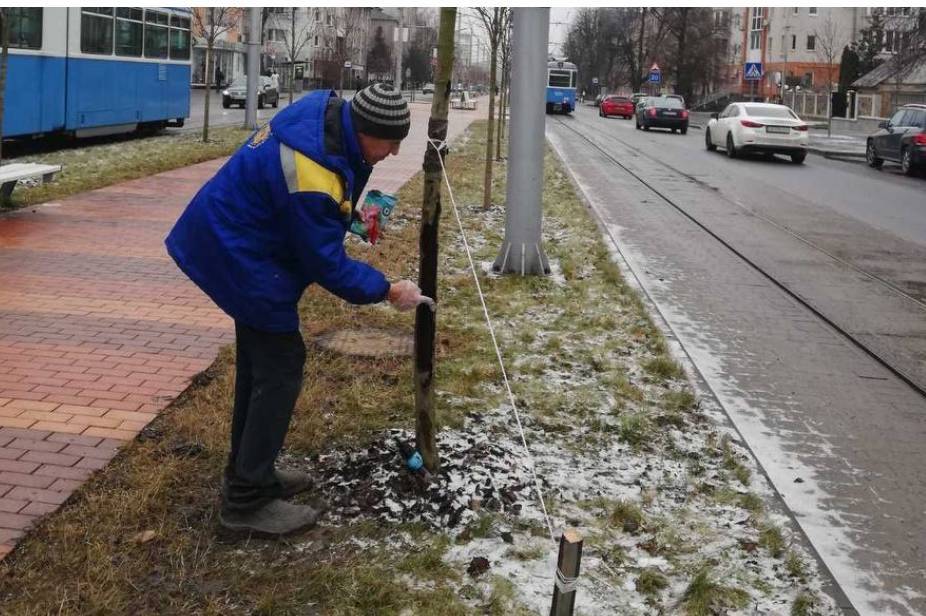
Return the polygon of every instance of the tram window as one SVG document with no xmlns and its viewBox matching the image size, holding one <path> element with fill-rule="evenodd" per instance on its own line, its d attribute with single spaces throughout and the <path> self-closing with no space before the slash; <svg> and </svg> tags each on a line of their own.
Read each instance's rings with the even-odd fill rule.
<svg viewBox="0 0 926 616">
<path fill-rule="evenodd" d="M 570 76 L 570 72 L 565 70 L 550 70 L 549 75 L 549 81 L 548 85 L 551 87 L 562 87 L 569 88 L 571 83 Z"/>
<path fill-rule="evenodd" d="M 17 48 L 38 49 L 42 48 L 42 30 L 43 8 L 15 8 L 11 7 L 7 9 L 9 22 L 9 46 Z"/>
<path fill-rule="evenodd" d="M 577 73 L 573 71 L 572 73 L 571 71 L 571 87 L 575 89 L 577 82 Z"/>
<path fill-rule="evenodd" d="M 145 57 L 154 58 L 168 58 L 168 52 L 168 14 L 166 13 L 148 10 L 145 14 L 144 39 Z"/>
<path fill-rule="evenodd" d="M 117 11 L 117 17 L 115 25 L 115 55 L 138 57 L 142 56 L 143 26 L 143 10 L 138 8 L 125 8 L 119 7 Z"/>
<path fill-rule="evenodd" d="M 113 54 L 113 9 L 109 7 L 101 8 L 83 7 L 81 18 L 81 52 L 86 53 L 109 55 Z"/>
<path fill-rule="evenodd" d="M 170 33 L 170 59 L 179 60 L 188 60 L 190 57 L 190 31 L 177 28 L 171 28 Z"/>
</svg>

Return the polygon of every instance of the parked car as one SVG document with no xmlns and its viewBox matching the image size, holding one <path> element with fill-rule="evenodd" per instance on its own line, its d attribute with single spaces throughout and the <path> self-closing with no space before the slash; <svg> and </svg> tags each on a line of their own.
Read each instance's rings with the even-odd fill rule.
<svg viewBox="0 0 926 616">
<path fill-rule="evenodd" d="M 921 169 L 926 169 L 926 104 L 909 104 L 900 107 L 888 121 L 879 124 L 879 130 L 867 139 L 866 158 L 869 165 L 874 168 L 880 168 L 885 160 L 899 162 L 904 173 L 911 176 Z"/>
<path fill-rule="evenodd" d="M 666 97 L 664 98 L 670 98 L 679 100 L 682 104 L 684 107 L 685 105 L 685 100 L 683 96 L 682 95 L 674 94 L 668 94 L 664 96 Z"/>
<path fill-rule="evenodd" d="M 639 92 L 631 94 L 631 101 L 633 102 L 634 106 L 638 105 L 640 101 L 648 96 L 646 93 Z"/>
<path fill-rule="evenodd" d="M 434 92 L 434 84 L 432 83 L 427 83 L 422 86 L 422 94 L 433 94 Z"/>
<path fill-rule="evenodd" d="M 602 92 L 595 96 L 595 105 L 596 107 L 600 107 L 601 102 L 609 95 L 603 92 Z"/>
<path fill-rule="evenodd" d="M 608 117 L 613 115 L 620 116 L 626 119 L 630 119 L 634 114 L 634 106 L 632 102 L 628 97 L 624 96 L 611 95 L 604 98 L 599 107 L 599 115 L 602 117 Z"/>
<path fill-rule="evenodd" d="M 808 126 L 788 106 L 776 104 L 747 102 L 730 104 L 719 114 L 713 114 L 705 129 L 705 146 L 708 151 L 713 151 L 722 146 L 731 159 L 745 152 L 760 152 L 771 158 L 774 154 L 787 154 L 795 164 L 802 164 L 806 158 L 808 143 Z"/>
<path fill-rule="evenodd" d="M 683 103 L 675 98 L 659 97 L 645 97 L 636 107 L 636 129 L 648 130 L 653 127 L 668 128 L 673 132 L 679 131 L 683 134 L 687 133 L 689 121 L 689 113 L 684 107 Z"/>
<path fill-rule="evenodd" d="M 227 89 L 223 91 L 223 98 L 222 102 L 223 108 L 229 108 L 233 105 L 240 105 L 243 109 L 246 105 L 247 87 L 247 80 L 246 76 L 241 76 L 236 79 Z M 277 108 L 279 103 L 279 92 L 272 78 L 267 76 L 258 77 L 257 108 L 263 108 L 265 104 L 270 104 L 273 108 Z"/>
</svg>

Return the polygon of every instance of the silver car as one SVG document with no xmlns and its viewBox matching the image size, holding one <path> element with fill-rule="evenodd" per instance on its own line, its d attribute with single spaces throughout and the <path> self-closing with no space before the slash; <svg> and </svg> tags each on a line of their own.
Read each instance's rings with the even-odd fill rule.
<svg viewBox="0 0 926 616">
<path fill-rule="evenodd" d="M 223 108 L 229 108 L 233 105 L 238 105 L 243 108 L 246 106 L 247 86 L 247 76 L 241 76 L 234 81 L 227 89 L 222 92 L 223 96 L 222 103 Z M 260 76 L 258 81 L 257 100 L 257 108 L 263 108 L 265 104 L 270 104 L 273 108 L 277 108 L 279 103 L 279 92 L 270 76 Z"/>
</svg>

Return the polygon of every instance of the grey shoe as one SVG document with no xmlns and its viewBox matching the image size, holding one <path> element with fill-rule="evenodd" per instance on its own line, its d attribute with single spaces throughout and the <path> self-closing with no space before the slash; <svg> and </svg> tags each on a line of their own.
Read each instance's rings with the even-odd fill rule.
<svg viewBox="0 0 926 616">
<path fill-rule="evenodd" d="M 320 515 L 319 511 L 308 505 L 297 505 L 275 498 L 262 507 L 252 511 L 230 511 L 224 508 L 220 511 L 219 520 L 222 527 L 229 530 L 239 532 L 252 532 L 269 535 L 283 535 L 310 528 L 315 525 Z"/>
<path fill-rule="evenodd" d="M 297 471 L 277 468 L 275 471 L 275 475 L 282 485 L 283 491 L 282 498 L 288 498 L 312 488 L 313 484 L 311 478 L 308 474 Z"/>
</svg>

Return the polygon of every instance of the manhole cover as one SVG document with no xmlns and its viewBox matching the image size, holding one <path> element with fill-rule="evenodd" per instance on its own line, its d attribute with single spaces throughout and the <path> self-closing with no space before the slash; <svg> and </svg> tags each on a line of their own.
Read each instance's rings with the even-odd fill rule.
<svg viewBox="0 0 926 616">
<path fill-rule="evenodd" d="M 346 355 L 373 357 L 392 355 L 410 356 L 413 351 L 413 336 L 380 330 L 366 329 L 368 330 L 342 330 L 329 332 L 316 337 L 313 341 L 323 348 Z"/>
</svg>

